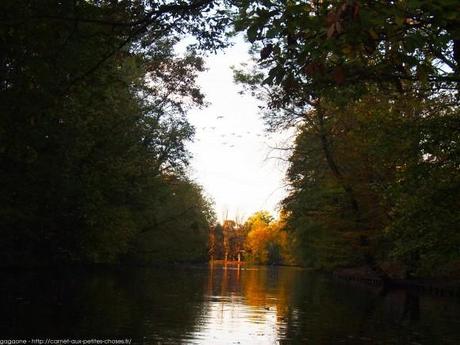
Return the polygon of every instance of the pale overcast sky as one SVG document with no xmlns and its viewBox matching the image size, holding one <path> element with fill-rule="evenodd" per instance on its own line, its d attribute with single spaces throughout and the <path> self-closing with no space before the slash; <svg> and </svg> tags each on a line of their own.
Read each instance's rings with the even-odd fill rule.
<svg viewBox="0 0 460 345">
<path fill-rule="evenodd" d="M 211 55 L 206 61 L 208 70 L 201 74 L 198 81 L 210 105 L 206 108 L 190 112 L 189 120 L 196 128 L 195 142 L 188 146 L 193 156 L 191 164 L 191 177 L 203 186 L 205 191 L 215 202 L 217 216 L 221 221 L 227 213 L 229 219 L 246 218 L 256 211 L 265 209 L 277 216 L 277 204 L 285 196 L 284 179 L 286 165 L 281 160 L 266 158 L 281 154 L 269 149 L 286 141 L 287 134 L 268 137 L 264 130 L 264 124 L 260 117 L 257 100 L 250 96 L 238 94 L 242 87 L 234 84 L 231 66 L 237 66 L 243 62 L 249 62 L 248 46 L 240 39 L 236 45 L 216 55 Z"/>
</svg>

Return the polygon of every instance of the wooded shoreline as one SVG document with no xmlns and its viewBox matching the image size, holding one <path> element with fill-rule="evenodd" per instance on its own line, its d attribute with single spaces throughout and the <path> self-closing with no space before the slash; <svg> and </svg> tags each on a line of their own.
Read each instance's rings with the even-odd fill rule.
<svg viewBox="0 0 460 345">
<path fill-rule="evenodd" d="M 46 265 L 16 265 L 0 266 L 0 274 L 11 273 L 17 274 L 28 273 L 52 272 L 58 274 L 64 273 L 70 270 L 79 273 L 86 273 L 90 272 L 94 273 L 111 271 L 113 272 L 130 270 L 134 268 L 155 269 L 206 269 L 210 267 L 215 266 L 225 269 L 227 266 L 232 268 L 237 267 L 241 269 L 256 268 L 265 268 L 288 267 L 315 272 L 319 274 L 323 274 L 334 279 L 349 283 L 381 288 L 385 291 L 398 290 L 406 290 L 424 294 L 446 297 L 460 298 L 460 280 L 456 279 L 440 278 L 423 279 L 419 278 L 409 279 L 402 279 L 390 278 L 384 280 L 375 273 L 369 270 L 365 270 L 361 267 L 336 269 L 332 272 L 319 269 L 311 268 L 300 265 L 279 264 L 269 265 L 262 265 L 244 261 L 233 261 L 216 260 L 212 261 L 180 262 L 159 263 L 155 264 L 125 263 L 116 264 L 112 263 L 70 264 Z"/>
<path fill-rule="evenodd" d="M 441 296 L 454 297 L 460 298 L 460 280 L 456 279 L 439 278 L 425 279 L 416 278 L 412 279 L 401 279 L 393 278 L 383 279 L 374 272 L 368 271 L 367 272 L 361 268 L 347 268 L 343 269 L 339 269 L 332 272 L 333 277 L 344 281 L 382 287 L 385 289 L 404 289 Z"/>
</svg>

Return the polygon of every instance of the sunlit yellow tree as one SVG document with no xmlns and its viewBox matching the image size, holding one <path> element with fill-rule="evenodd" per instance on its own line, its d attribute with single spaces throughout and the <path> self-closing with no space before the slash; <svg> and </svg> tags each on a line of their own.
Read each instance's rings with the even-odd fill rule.
<svg viewBox="0 0 460 345">
<path fill-rule="evenodd" d="M 245 228 L 247 235 L 245 243 L 245 247 L 249 260 L 253 261 L 259 264 L 286 264 L 294 262 L 291 246 L 291 243 L 285 228 L 283 219 L 276 220 L 266 211 L 258 211 L 249 218 L 245 224 Z"/>
</svg>

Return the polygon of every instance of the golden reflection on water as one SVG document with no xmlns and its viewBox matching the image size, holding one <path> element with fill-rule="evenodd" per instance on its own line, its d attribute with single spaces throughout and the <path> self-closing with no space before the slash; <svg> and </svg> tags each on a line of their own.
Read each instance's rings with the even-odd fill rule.
<svg viewBox="0 0 460 345">
<path fill-rule="evenodd" d="M 289 292 L 292 288 L 295 270 L 286 270 L 281 271 L 265 267 L 250 267 L 239 265 L 210 265 L 206 291 L 206 311 L 202 316 L 196 331 L 189 335 L 189 343 L 210 344 L 277 344 L 283 334 L 286 324 L 287 315 L 290 310 L 290 297 Z"/>
<path fill-rule="evenodd" d="M 40 335 L 57 339 L 75 338 L 98 339 L 133 338 L 133 345 L 219 344 L 264 345 L 278 344 L 283 345 L 313 344 L 318 345 L 340 344 L 359 345 L 403 345 L 460 344 L 460 302 L 454 299 L 425 295 L 403 290 L 385 290 L 355 285 L 332 279 L 320 274 L 290 267 L 253 267 L 233 265 L 216 265 L 208 268 L 196 267 L 132 268 L 94 271 L 70 270 L 59 274 L 55 272 L 5 273 L 0 281 L 0 310 L 4 311 L 0 320 L 0 334 L 6 338 L 36 337 Z"/>
</svg>

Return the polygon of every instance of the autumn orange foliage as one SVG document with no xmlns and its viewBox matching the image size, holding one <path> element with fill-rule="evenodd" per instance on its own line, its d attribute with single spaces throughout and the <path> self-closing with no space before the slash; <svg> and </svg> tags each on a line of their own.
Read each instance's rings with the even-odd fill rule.
<svg viewBox="0 0 460 345">
<path fill-rule="evenodd" d="M 292 264 L 295 262 L 292 248 L 292 243 L 285 229 L 285 223 L 283 219 L 275 220 L 270 216 L 268 218 L 266 211 L 259 211 L 249 218 L 245 225 L 247 233 L 245 244 L 246 251 L 250 260 L 260 264 Z"/>
</svg>

